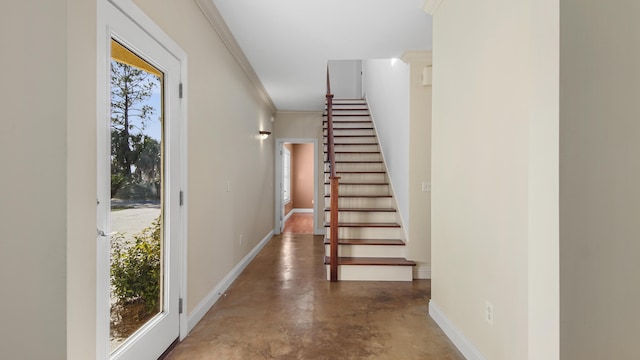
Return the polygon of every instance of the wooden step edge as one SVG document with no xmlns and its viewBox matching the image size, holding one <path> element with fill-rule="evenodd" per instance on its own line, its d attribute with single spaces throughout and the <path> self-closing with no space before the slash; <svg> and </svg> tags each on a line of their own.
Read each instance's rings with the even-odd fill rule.
<svg viewBox="0 0 640 360">
<path fill-rule="evenodd" d="M 364 265 L 387 266 L 416 266 L 416 262 L 408 260 L 404 258 L 390 258 L 358 257 L 338 257 L 338 265 Z M 324 260 L 324 264 L 327 265 L 331 262 L 328 256 L 325 256 Z"/>
<path fill-rule="evenodd" d="M 335 135 L 334 133 L 333 137 L 345 138 L 349 138 L 368 137 L 375 137 L 377 136 L 373 134 L 363 135 L 362 134 L 356 135 Z M 323 139 L 324 138 L 328 137 L 328 135 L 323 135 Z"/>
<path fill-rule="evenodd" d="M 341 239 L 337 240 L 339 245 L 360 245 L 371 246 L 375 245 L 392 246 L 403 246 L 407 244 L 399 239 Z M 330 245 L 330 240 L 328 237 L 324 237 L 324 245 Z"/>
<path fill-rule="evenodd" d="M 352 195 L 340 195 L 337 197 L 342 198 L 390 198 L 393 196 L 391 195 L 372 195 L 358 194 L 354 194 Z M 328 195 L 324 195 L 325 198 L 330 198 L 330 195 L 326 194 Z"/>
<path fill-rule="evenodd" d="M 371 127 L 349 127 L 351 128 L 334 127 L 333 131 L 354 130 L 375 130 L 375 128 Z M 327 127 L 323 127 L 323 130 L 328 130 L 328 128 Z"/>
<path fill-rule="evenodd" d="M 353 145 L 369 146 L 380 145 L 376 142 L 370 142 L 368 143 L 334 143 L 334 146 Z M 328 146 L 328 143 L 324 143 L 322 144 Z"/>
<path fill-rule="evenodd" d="M 338 224 L 338 227 L 343 228 L 400 228 L 401 226 L 400 224 L 394 223 L 346 223 L 342 222 Z M 324 226 L 326 228 L 330 227 L 330 223 L 326 222 L 325 221 Z"/>
<path fill-rule="evenodd" d="M 341 120 L 335 120 L 334 123 L 346 124 L 365 123 L 372 123 L 372 120 L 359 120 L 347 119 L 343 119 Z M 323 120 L 323 124 L 325 124 L 329 122 L 327 120 Z"/>
<path fill-rule="evenodd" d="M 397 212 L 397 210 L 393 208 L 340 208 L 339 206 L 338 211 L 341 212 Z M 331 210 L 330 208 L 326 207 L 323 211 L 327 212 Z"/>
<path fill-rule="evenodd" d="M 375 154 L 379 154 L 382 152 L 378 151 L 334 151 L 335 154 Z M 323 151 L 324 154 L 328 153 L 328 151 Z"/>
<path fill-rule="evenodd" d="M 357 186 L 361 185 L 370 186 L 385 186 L 390 184 L 387 182 L 356 182 L 358 183 L 350 182 L 340 182 L 339 185 Z M 330 182 L 325 182 L 324 185 L 330 185 Z"/>
<path fill-rule="evenodd" d="M 367 164 L 381 164 L 384 162 L 381 160 L 345 160 L 338 160 L 340 161 L 335 161 L 336 164 L 341 164 L 339 163 L 348 164 L 356 164 L 360 163 Z M 323 162 L 327 164 L 331 162 L 329 161 L 325 161 Z"/>
<path fill-rule="evenodd" d="M 336 171 L 336 174 L 385 174 L 388 172 L 381 170 L 378 170 L 374 171 Z M 331 174 L 331 172 L 330 171 L 326 171 L 323 173 L 327 174 Z"/>
</svg>

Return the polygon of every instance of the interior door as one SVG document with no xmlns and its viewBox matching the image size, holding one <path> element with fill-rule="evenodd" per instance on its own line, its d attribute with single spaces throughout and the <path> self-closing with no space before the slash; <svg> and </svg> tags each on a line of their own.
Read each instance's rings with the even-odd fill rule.
<svg viewBox="0 0 640 360">
<path fill-rule="evenodd" d="M 157 41 L 118 9 L 109 4 L 109 49 L 106 63 L 109 99 L 104 99 L 108 107 L 108 118 L 99 120 L 98 143 L 103 145 L 98 152 L 98 226 L 99 256 L 107 261 L 98 261 L 98 268 L 102 297 L 98 299 L 99 316 L 107 316 L 108 331 L 99 331 L 105 338 L 98 341 L 109 341 L 109 358 L 114 359 L 156 359 L 179 337 L 180 259 L 181 210 L 180 205 L 180 62 Z"/>
</svg>

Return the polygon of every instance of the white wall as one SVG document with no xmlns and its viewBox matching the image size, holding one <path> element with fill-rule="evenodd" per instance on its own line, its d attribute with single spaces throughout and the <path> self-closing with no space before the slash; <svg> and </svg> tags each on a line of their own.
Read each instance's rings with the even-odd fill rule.
<svg viewBox="0 0 640 360">
<path fill-rule="evenodd" d="M 409 225 L 409 114 L 409 66 L 405 63 L 398 59 L 384 59 L 382 60 L 364 60 L 362 65 L 363 71 L 363 87 L 376 127 L 381 147 L 398 204 L 400 216 L 406 229 Z"/>
<path fill-rule="evenodd" d="M 489 359 L 558 359 L 558 203 L 558 111 L 557 92 L 558 76 L 557 3 L 536 4 L 533 0 L 494 0 L 488 1 L 459 0 L 442 2 L 434 17 L 432 156 L 432 301 L 468 343 Z M 484 320 L 486 301 L 493 303 L 494 319 L 492 326 Z"/>
<path fill-rule="evenodd" d="M 328 63 L 331 82 L 331 89 L 335 99 L 360 99 L 362 96 L 362 79 L 361 75 L 362 67 L 362 60 L 330 60 Z"/>
<path fill-rule="evenodd" d="M 414 270 L 414 278 L 424 279 L 431 277 L 431 193 L 422 191 L 422 182 L 431 183 L 431 139 L 432 87 L 423 85 L 422 78 L 424 68 L 432 65 L 432 56 L 431 51 L 406 51 L 401 58 L 408 64 L 410 69 L 410 86 L 409 163 L 409 222 L 407 238 L 408 242 L 406 257 L 418 263 Z"/>
<path fill-rule="evenodd" d="M 67 201 L 66 181 L 67 61 L 67 0 L 54 0 L 49 2 L 29 1 L 3 4 L 0 13 L 0 41 L 2 52 L 0 59 L 3 86 L 0 95 L 2 111 L 2 129 L 0 133 L 0 234 L 0 272 L 2 320 L 0 327 L 0 359 L 66 359 L 66 319 L 67 315 L 66 296 L 66 215 Z"/>
<path fill-rule="evenodd" d="M 638 106 L 640 95 L 640 45 L 638 41 L 640 4 L 632 1 L 600 2 L 573 0 L 560 0 L 561 23 L 560 102 L 560 163 L 561 359 L 637 359 L 640 353 L 640 314 L 638 310 L 640 262 L 640 231 L 638 225 L 640 210 L 640 139 L 640 112 Z"/>
</svg>

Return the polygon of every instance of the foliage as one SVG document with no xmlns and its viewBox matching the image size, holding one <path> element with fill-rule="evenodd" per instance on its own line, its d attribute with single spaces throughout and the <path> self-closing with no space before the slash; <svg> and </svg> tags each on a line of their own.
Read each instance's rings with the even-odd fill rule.
<svg viewBox="0 0 640 360">
<path fill-rule="evenodd" d="M 156 110 L 145 102 L 152 96 L 160 80 L 157 76 L 137 68 L 114 60 L 111 64 L 111 162 L 112 186 L 111 191 L 112 197 L 116 195 L 122 187 L 126 186 L 130 188 L 135 185 L 139 185 L 143 188 L 155 189 L 159 188 L 161 167 L 161 147 L 159 141 L 144 134 L 144 131 Z M 155 190 L 152 197 L 159 198 L 160 194 Z"/>
<path fill-rule="evenodd" d="M 127 244 L 122 235 L 118 234 L 113 243 L 111 262 L 111 277 L 112 291 L 120 305 L 136 303 L 143 303 L 145 310 L 148 314 L 155 314 L 159 309 L 160 302 L 161 246 L 160 242 L 161 230 L 160 216 L 154 220 L 151 226 L 134 235 L 134 240 L 133 244 Z"/>
</svg>

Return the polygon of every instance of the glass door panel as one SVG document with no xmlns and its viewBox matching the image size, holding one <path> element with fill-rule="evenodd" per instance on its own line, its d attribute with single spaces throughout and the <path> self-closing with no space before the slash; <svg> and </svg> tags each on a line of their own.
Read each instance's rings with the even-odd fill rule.
<svg viewBox="0 0 640 360">
<path fill-rule="evenodd" d="M 156 68 L 113 39 L 111 43 L 110 110 L 111 152 L 110 157 L 111 227 L 110 248 L 110 346 L 111 353 L 153 318 L 163 311 L 164 250 L 164 195 L 165 191 L 164 176 L 164 148 L 163 133 L 164 123 L 163 92 L 164 74 Z"/>
</svg>

